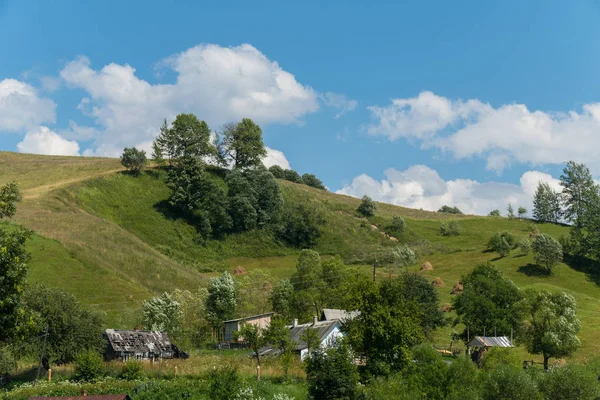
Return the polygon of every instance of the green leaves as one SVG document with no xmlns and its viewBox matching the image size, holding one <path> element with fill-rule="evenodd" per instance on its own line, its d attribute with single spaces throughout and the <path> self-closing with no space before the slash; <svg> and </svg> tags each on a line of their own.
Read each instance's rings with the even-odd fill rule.
<svg viewBox="0 0 600 400">
<path fill-rule="evenodd" d="M 147 162 L 146 154 L 144 150 L 139 150 L 134 147 L 132 148 L 125 148 L 121 157 L 121 164 L 131 172 L 135 175 L 138 175 L 145 166 Z"/>
<path fill-rule="evenodd" d="M 534 253 L 536 262 L 537 264 L 546 268 L 548 274 L 551 274 L 553 266 L 560 262 L 563 256 L 563 252 L 562 247 L 559 242 L 553 239 L 550 235 L 544 234 L 539 234 L 533 241 L 531 246 Z"/>
<path fill-rule="evenodd" d="M 226 153 L 233 162 L 234 169 L 244 169 L 258 166 L 262 164 L 262 160 L 267 154 L 262 138 L 262 129 L 250 119 L 244 118 L 239 123 L 227 125 L 225 128 L 223 142 L 222 144 Z"/>
<path fill-rule="evenodd" d="M 16 212 L 16 203 L 20 201 L 21 197 L 17 184 L 12 182 L 5 185 L 0 188 L 0 219 L 5 218 L 12 218 Z"/>
<path fill-rule="evenodd" d="M 358 213 L 366 217 L 370 217 L 374 215 L 377 208 L 377 207 L 376 203 L 368 196 L 366 195 L 362 197 L 361 202 L 358 208 L 357 209 Z"/>
</svg>

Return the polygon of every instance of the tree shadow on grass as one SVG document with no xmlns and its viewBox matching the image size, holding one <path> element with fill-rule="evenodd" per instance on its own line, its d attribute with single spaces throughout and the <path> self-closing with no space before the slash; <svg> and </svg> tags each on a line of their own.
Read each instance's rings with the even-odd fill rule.
<svg viewBox="0 0 600 400">
<path fill-rule="evenodd" d="M 546 269 L 535 264 L 528 263 L 527 265 L 518 268 L 518 272 L 522 273 L 530 277 L 548 277 L 549 275 L 548 271 Z"/>
<path fill-rule="evenodd" d="M 154 205 L 153 208 L 165 217 L 166 219 L 175 221 L 176 220 L 184 220 L 191 224 L 192 222 L 187 218 L 178 210 L 171 205 L 168 200 L 162 200 Z"/>
<path fill-rule="evenodd" d="M 563 262 L 576 271 L 585 273 L 588 279 L 593 282 L 600 287 L 600 262 L 581 256 L 572 256 L 565 253 Z"/>
</svg>

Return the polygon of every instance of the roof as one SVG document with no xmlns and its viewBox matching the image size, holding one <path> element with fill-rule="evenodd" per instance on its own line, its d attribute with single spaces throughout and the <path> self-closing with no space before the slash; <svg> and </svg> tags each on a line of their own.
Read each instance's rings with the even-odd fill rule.
<svg viewBox="0 0 600 400">
<path fill-rule="evenodd" d="M 115 352 L 144 352 L 158 354 L 165 352 L 183 353 L 171 342 L 168 336 L 165 332 L 151 331 L 132 331 L 107 329 L 105 333 L 109 344 Z"/>
<path fill-rule="evenodd" d="M 338 320 L 342 321 L 349 320 L 356 318 L 360 313 L 360 311 L 351 311 L 349 312 L 344 310 L 338 309 L 323 309 L 322 315 L 322 319 L 328 321 L 334 320 Z"/>
<path fill-rule="evenodd" d="M 273 315 L 275 313 L 273 312 L 270 312 L 266 313 L 250 316 L 245 317 L 241 318 L 224 321 L 225 324 L 230 323 L 236 322 L 245 321 L 262 318 Z"/>
<path fill-rule="evenodd" d="M 131 400 L 127 394 L 116 394 L 114 395 L 96 395 L 88 396 L 90 395 L 82 396 L 57 396 L 51 397 L 35 396 L 29 397 L 29 400 L 77 400 L 81 399 L 86 400 Z"/>
<path fill-rule="evenodd" d="M 473 340 L 469 342 L 467 346 L 472 347 L 503 347 L 505 348 L 514 347 L 511 341 L 505 336 L 495 337 L 491 337 L 475 336 Z"/>
<path fill-rule="evenodd" d="M 286 326 L 290 331 L 290 335 L 292 342 L 296 344 L 294 348 L 295 351 L 302 351 L 308 347 L 305 341 L 301 340 L 300 338 L 305 330 L 309 328 L 316 329 L 319 338 L 319 342 L 322 343 L 335 328 L 340 326 L 340 320 L 334 320 L 332 321 L 318 321 L 316 324 L 310 323 L 293 326 Z M 279 350 L 272 347 L 271 345 L 260 350 L 261 355 L 267 355 L 279 353 Z"/>
</svg>

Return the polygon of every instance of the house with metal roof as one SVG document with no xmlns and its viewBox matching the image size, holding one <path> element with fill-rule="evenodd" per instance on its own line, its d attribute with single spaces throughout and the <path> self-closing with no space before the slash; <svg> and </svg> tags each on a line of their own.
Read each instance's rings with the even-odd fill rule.
<svg viewBox="0 0 600 400">
<path fill-rule="evenodd" d="M 316 330 L 319 341 L 320 347 L 327 347 L 332 345 L 336 339 L 343 337 L 343 333 L 341 330 L 341 321 L 337 319 L 326 321 L 319 321 L 317 317 L 315 316 L 312 323 L 298 324 L 296 319 L 292 325 L 286 326 L 290 331 L 290 336 L 293 343 L 295 342 L 294 351 L 302 359 L 304 359 L 308 353 L 308 346 L 306 342 L 301 339 L 306 329 L 311 328 Z M 268 346 L 260 350 L 261 356 L 278 355 L 280 351 L 272 346 Z"/>
<path fill-rule="evenodd" d="M 270 312 L 262 314 L 255 315 L 237 319 L 229 320 L 224 322 L 224 342 L 243 342 L 243 338 L 235 338 L 235 333 L 240 330 L 243 324 L 247 324 L 256 325 L 261 329 L 266 329 L 270 325 L 272 314 L 273 316 L 274 312 Z"/>
<path fill-rule="evenodd" d="M 342 322 L 356 318 L 360 313 L 359 311 L 349 311 L 338 309 L 323 309 L 321 315 L 321 321 L 327 321 L 338 320 Z"/>
<path fill-rule="evenodd" d="M 104 335 L 107 341 L 107 346 L 104 357 L 108 360 L 119 360 L 123 361 L 132 360 L 147 360 L 152 361 L 161 359 L 180 358 L 188 358 L 188 355 L 177 347 L 169 338 L 165 332 L 136 330 L 132 331 L 122 330 L 107 329 Z"/>
<path fill-rule="evenodd" d="M 468 348 L 486 348 L 495 347 L 510 348 L 514 347 L 511 341 L 505 336 L 492 337 L 480 336 L 475 336 L 473 340 L 470 341 L 467 345 Z"/>
</svg>

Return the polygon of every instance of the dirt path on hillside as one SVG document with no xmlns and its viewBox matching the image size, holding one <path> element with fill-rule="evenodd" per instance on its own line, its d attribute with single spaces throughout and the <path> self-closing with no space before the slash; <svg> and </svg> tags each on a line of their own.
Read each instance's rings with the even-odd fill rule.
<svg viewBox="0 0 600 400">
<path fill-rule="evenodd" d="M 109 170 L 75 178 L 69 179 L 64 180 L 52 183 L 53 184 L 44 185 L 28 189 L 22 191 L 23 197 L 25 199 L 35 199 L 54 190 L 68 186 L 77 183 L 93 179 L 97 177 L 111 174 L 125 170 L 122 167 L 117 169 Z"/>
</svg>

